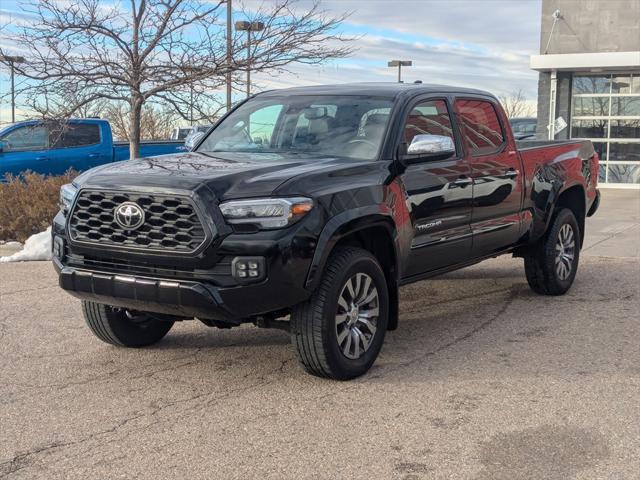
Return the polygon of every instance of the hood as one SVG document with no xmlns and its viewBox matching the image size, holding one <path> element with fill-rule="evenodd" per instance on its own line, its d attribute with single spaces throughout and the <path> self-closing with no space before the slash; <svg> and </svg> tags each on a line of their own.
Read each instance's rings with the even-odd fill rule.
<svg viewBox="0 0 640 480">
<path fill-rule="evenodd" d="M 334 158 L 306 159 L 302 161 L 295 159 L 285 158 L 278 154 L 226 153 L 214 156 L 195 152 L 191 152 L 136 159 L 108 164 L 94 168 L 80 175 L 74 182 L 80 187 L 88 187 L 114 189 L 135 189 L 136 187 L 192 191 L 205 187 L 209 188 L 219 200 L 244 197 L 252 197 L 272 194 L 279 185 L 296 176 L 326 168 L 335 162 L 344 165 L 345 161 Z"/>
</svg>

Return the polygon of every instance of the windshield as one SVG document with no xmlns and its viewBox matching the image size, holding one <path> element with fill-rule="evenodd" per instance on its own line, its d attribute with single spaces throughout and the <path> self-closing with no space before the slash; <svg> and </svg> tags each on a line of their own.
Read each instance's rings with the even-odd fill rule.
<svg viewBox="0 0 640 480">
<path fill-rule="evenodd" d="M 381 147 L 392 106 L 392 99 L 367 96 L 324 96 L 298 96 L 258 98 L 247 101 L 221 122 L 198 147 L 197 151 L 204 153 L 227 152 L 270 153 L 307 158 L 322 156 L 335 156 L 358 160 L 372 160 L 376 158 Z"/>
</svg>

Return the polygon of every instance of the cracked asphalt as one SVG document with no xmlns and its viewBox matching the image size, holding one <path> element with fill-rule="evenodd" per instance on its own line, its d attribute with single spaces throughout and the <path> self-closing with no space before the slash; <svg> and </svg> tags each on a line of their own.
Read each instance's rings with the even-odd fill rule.
<svg viewBox="0 0 640 480">
<path fill-rule="evenodd" d="M 540 297 L 528 290 L 521 260 L 503 257 L 402 289 L 400 329 L 388 334 L 380 357 L 368 376 L 346 383 L 317 379 L 302 372 L 286 332 L 245 327 L 229 330 L 210 329 L 197 322 L 178 323 L 159 345 L 141 350 L 118 349 L 99 342 L 85 327 L 78 301 L 58 289 L 53 268 L 46 262 L 0 265 L 0 479 L 85 479 L 89 478 L 352 479 L 640 479 L 640 254 L 640 195 L 636 192 L 605 194 L 602 211 L 587 224 L 588 234 L 576 283 L 565 297 Z"/>
</svg>

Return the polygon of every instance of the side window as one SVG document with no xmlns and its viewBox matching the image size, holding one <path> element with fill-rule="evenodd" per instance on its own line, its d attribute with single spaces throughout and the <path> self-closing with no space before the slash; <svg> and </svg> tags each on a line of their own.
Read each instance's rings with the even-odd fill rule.
<svg viewBox="0 0 640 480">
<path fill-rule="evenodd" d="M 415 136 L 425 134 L 445 136 L 450 137 L 455 145 L 455 141 L 451 119 L 445 100 L 430 100 L 419 103 L 415 106 L 408 116 L 404 131 L 404 140 L 409 146 Z"/>
<path fill-rule="evenodd" d="M 463 123 L 463 138 L 472 155 L 486 155 L 496 152 L 504 142 L 504 135 L 498 117 L 497 113 L 492 103 L 487 101 L 467 99 L 456 100 L 456 108 Z"/>
<path fill-rule="evenodd" d="M 67 148 L 94 145 L 100 143 L 100 129 L 98 124 L 67 124 L 51 130 L 50 143 L 55 148 Z"/>
<path fill-rule="evenodd" d="M 282 109 L 282 105 L 273 105 L 254 111 L 249 117 L 249 124 L 247 127 L 247 135 L 251 143 L 258 144 L 267 145 L 267 146 L 271 144 L 274 131 Z"/>
<path fill-rule="evenodd" d="M 47 149 L 49 147 L 48 128 L 42 125 L 31 125 L 18 128 L 5 135 L 1 140 L 5 142 L 6 144 L 5 152 L 11 152 L 37 150 Z"/>
</svg>

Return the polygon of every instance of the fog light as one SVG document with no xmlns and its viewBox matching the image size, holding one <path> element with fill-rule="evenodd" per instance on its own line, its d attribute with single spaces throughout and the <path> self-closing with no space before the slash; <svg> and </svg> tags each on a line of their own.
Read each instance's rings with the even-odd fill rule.
<svg viewBox="0 0 640 480">
<path fill-rule="evenodd" d="M 254 281 L 261 280 L 266 276 L 265 261 L 263 257 L 236 257 L 232 262 L 232 274 L 235 279 L 242 281 Z"/>
</svg>

